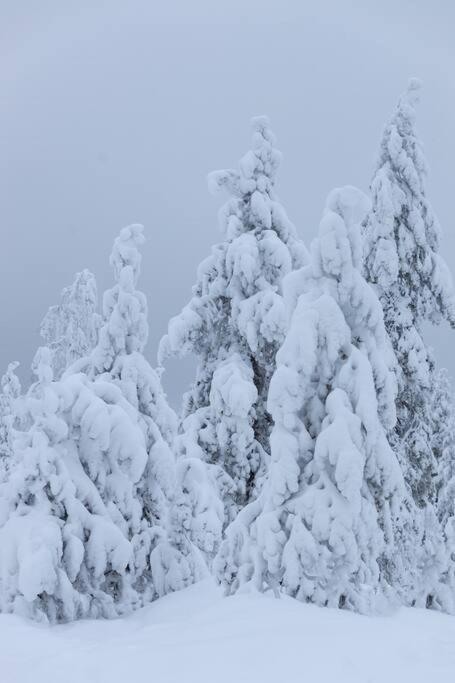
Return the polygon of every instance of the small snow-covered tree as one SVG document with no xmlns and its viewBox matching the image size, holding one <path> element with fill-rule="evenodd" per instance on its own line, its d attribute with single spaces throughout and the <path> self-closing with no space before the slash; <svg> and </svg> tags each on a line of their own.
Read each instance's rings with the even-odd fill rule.
<svg viewBox="0 0 455 683">
<path fill-rule="evenodd" d="M 15 401 L 20 396 L 21 390 L 21 385 L 15 371 L 19 364 L 17 361 L 8 365 L 7 370 L 1 380 L 0 405 L 0 479 L 2 479 L 6 471 L 9 467 L 9 461 L 12 454 L 12 448 L 13 432 L 15 420 Z"/>
<path fill-rule="evenodd" d="M 280 158 L 267 119 L 260 117 L 253 119 L 253 147 L 241 160 L 238 169 L 215 172 L 209 176 L 209 185 L 212 190 L 226 189 L 231 197 L 220 211 L 220 221 L 224 240 L 213 248 L 210 256 L 200 264 L 192 299 L 179 315 L 170 321 L 168 332 L 160 347 L 160 362 L 170 355 L 196 354 L 198 361 L 196 378 L 184 402 L 182 435 L 180 439 L 181 455 L 196 454 L 222 470 L 212 471 L 212 479 L 219 483 L 228 519 L 232 519 L 237 511 L 257 495 L 270 451 L 269 439 L 272 422 L 266 404 L 270 379 L 275 367 L 275 355 L 284 337 L 285 317 L 282 296 L 282 280 L 285 275 L 305 261 L 306 251 L 275 195 L 274 185 Z"/>
<path fill-rule="evenodd" d="M 384 328 L 379 301 L 361 275 L 360 223 L 367 207 L 364 194 L 349 186 L 330 193 L 318 238 L 313 242 L 310 264 L 289 275 L 285 282 L 286 300 L 290 308 L 291 320 L 286 338 L 277 355 L 277 368 L 271 381 L 268 406 L 275 422 L 271 437 L 272 460 L 266 483 L 258 499 L 244 508 L 228 529 L 215 564 L 218 577 L 230 593 L 249 581 L 260 590 L 270 587 L 321 605 L 344 606 L 363 611 L 377 607 L 383 596 L 390 592 L 390 568 L 395 546 L 395 520 L 401 505 L 404 487 L 398 462 L 388 443 L 386 433 L 394 421 L 394 360 Z"/>
<path fill-rule="evenodd" d="M 438 477 L 436 485 L 437 497 L 436 507 L 438 519 L 444 534 L 445 548 L 445 563 L 441 581 L 447 589 L 448 595 L 442 605 L 449 611 L 455 612 L 455 407 L 453 391 L 448 374 L 446 370 L 440 370 L 435 374 L 432 395 L 432 402 L 430 411 L 433 429 L 433 450 L 438 462 Z"/>
<path fill-rule="evenodd" d="M 453 390 L 447 370 L 441 369 L 433 375 L 432 398 L 428 411 L 428 417 L 431 422 L 432 444 L 432 450 L 438 464 L 438 477 L 436 483 L 436 492 L 438 516 L 444 529 L 449 518 L 455 514 L 455 407 Z"/>
<path fill-rule="evenodd" d="M 437 463 L 434 451 L 432 430 L 428 415 L 434 371 L 434 359 L 423 338 L 423 327 L 426 320 L 435 323 L 446 320 L 455 326 L 455 300 L 449 271 L 439 252 L 440 228 L 427 198 L 426 185 L 426 166 L 421 145 L 415 128 L 416 106 L 419 98 L 420 84 L 416 79 L 412 79 L 382 137 L 379 157 L 371 186 L 372 208 L 364 225 L 365 259 L 365 277 L 375 288 L 383 308 L 385 325 L 398 361 L 399 392 L 397 399 L 397 417 L 394 447 L 399 455 L 406 481 L 418 506 L 422 508 L 435 502 L 437 474 Z"/>
<path fill-rule="evenodd" d="M 190 542 L 200 553 L 204 563 L 210 567 L 217 551 L 221 540 L 225 514 L 222 494 L 226 487 L 225 475 L 221 468 L 207 463 L 201 458 L 194 455 L 190 455 L 191 449 L 187 449 L 184 457 L 177 457 L 176 466 L 176 493 L 172 508 L 172 522 L 173 528 L 178 529 L 185 539 Z"/>
<path fill-rule="evenodd" d="M 30 429 L 16 433 L 11 466 L 0 492 L 0 542 L 2 549 L 0 560 L 0 610 L 11 611 L 43 620 L 62 621 L 83 617 L 113 616 L 128 611 L 140 602 L 128 569 L 133 559 L 132 535 L 140 528 L 141 510 L 135 495 L 135 487 L 147 459 L 143 435 L 136 422 L 134 411 L 117 388 L 105 384 L 95 386 L 83 375 L 75 375 L 62 382 L 52 382 L 52 353 L 44 346 L 36 354 L 33 366 L 37 379 L 25 397 L 25 405 L 29 415 Z"/>
<path fill-rule="evenodd" d="M 136 494 L 142 505 L 142 531 L 134 537 L 137 586 L 145 601 L 185 586 L 203 574 L 204 566 L 183 525 L 176 523 L 183 520 L 176 509 L 181 496 L 173 451 L 177 424 L 177 418 L 167 402 L 158 373 L 152 368 L 143 355 L 148 336 L 147 303 L 145 295 L 136 288 L 142 259 L 139 248 L 145 240 L 142 225 L 132 225 L 123 229 L 115 241 L 110 260 L 116 279 L 116 285 L 105 293 L 103 302 L 104 322 L 100 330 L 98 344 L 88 357 L 73 365 L 69 372 L 82 371 L 95 382 L 109 382 L 117 387 L 136 412 L 138 423 L 144 435 L 148 457 L 145 467 L 137 484 Z"/>
<path fill-rule="evenodd" d="M 60 304 L 51 307 L 41 323 L 40 333 L 46 345 L 52 352 L 52 365 L 55 379 L 59 379 L 65 370 L 75 361 L 87 355 L 96 346 L 101 317 L 97 312 L 98 299 L 95 276 L 86 269 L 77 274 L 72 285 L 63 289 Z"/>
</svg>

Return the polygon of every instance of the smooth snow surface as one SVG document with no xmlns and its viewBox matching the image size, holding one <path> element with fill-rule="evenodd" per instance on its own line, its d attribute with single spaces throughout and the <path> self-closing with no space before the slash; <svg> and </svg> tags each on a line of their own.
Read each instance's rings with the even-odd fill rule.
<svg viewBox="0 0 455 683">
<path fill-rule="evenodd" d="M 136 680 L 150 680 L 154 683 L 310 683 L 427 683 L 432 680 L 442 683 L 453 683 L 455 667 L 455 621 L 452 617 L 432 611 L 403 609 L 390 616 L 365 617 L 353 613 L 306 605 L 287 597 L 276 599 L 270 594 L 240 594 L 225 599 L 212 582 L 206 581 L 161 599 L 128 618 L 106 621 L 82 621 L 61 626 L 40 626 L 13 615 L 0 615 L 0 679 L 2 683 L 47 683 L 51 680 L 69 683 L 123 683 Z"/>
</svg>

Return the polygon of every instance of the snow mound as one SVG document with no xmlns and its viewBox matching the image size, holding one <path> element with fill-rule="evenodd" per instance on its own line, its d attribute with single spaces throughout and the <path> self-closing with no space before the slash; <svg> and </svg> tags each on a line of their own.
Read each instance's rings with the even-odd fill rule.
<svg viewBox="0 0 455 683">
<path fill-rule="evenodd" d="M 225 598 L 211 581 L 204 581 L 187 589 L 165 597 L 126 618 L 106 621 L 82 621 L 61 626 L 47 627 L 31 623 L 12 615 L 0 615 L 0 679 L 6 683 L 46 683 L 51 680 L 61 680 L 67 683 L 119 683 L 150 678 L 156 683 L 233 683 L 275 683 L 280 680 L 290 683 L 400 683 L 404 681 L 452 683 L 455 666 L 455 620 L 441 613 L 415 609 L 403 609 L 392 615 L 371 618 L 344 611 L 306 605 L 287 597 L 276 599 L 270 594 L 263 595 L 251 593 Z"/>
</svg>

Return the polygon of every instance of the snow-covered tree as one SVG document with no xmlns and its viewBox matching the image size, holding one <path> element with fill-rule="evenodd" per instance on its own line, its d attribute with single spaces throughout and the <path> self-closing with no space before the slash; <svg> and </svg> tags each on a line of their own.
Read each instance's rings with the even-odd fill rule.
<svg viewBox="0 0 455 683">
<path fill-rule="evenodd" d="M 38 380 L 30 388 L 25 399 L 29 428 L 16 434 L 12 465 L 0 493 L 0 610 L 20 612 L 51 621 L 122 614 L 149 600 L 185 586 L 203 574 L 206 565 L 188 538 L 184 528 L 177 525 L 179 492 L 172 448 L 176 419 L 165 398 L 157 373 L 148 365 L 142 353 L 147 339 L 147 309 L 145 296 L 135 289 L 142 259 L 138 248 L 143 242 L 142 226 L 131 226 L 122 230 L 114 245 L 111 260 L 118 283 L 104 296 L 104 321 L 96 347 L 88 356 L 73 363 L 59 381 L 53 381 L 53 354 L 46 346 L 38 351 L 33 367 Z"/>
<path fill-rule="evenodd" d="M 176 520 L 182 521 L 176 510 L 181 491 L 178 487 L 178 478 L 173 450 L 177 424 L 177 418 L 167 402 L 158 373 L 150 366 L 143 353 L 148 337 L 147 304 L 145 295 L 136 289 L 142 259 L 139 247 L 144 243 L 143 228 L 139 225 L 132 225 L 123 229 L 114 244 L 110 260 L 116 279 L 116 285 L 104 294 L 103 307 L 104 323 L 100 330 L 98 343 L 90 356 L 73 365 L 69 372 L 82 371 L 95 382 L 101 381 L 114 384 L 135 410 L 139 425 L 144 435 L 148 457 L 144 470 L 137 484 L 137 494 L 142 506 L 142 532 L 134 538 L 137 581 L 139 589 L 147 600 L 183 587 L 203 574 L 204 566 L 184 528 Z"/>
<path fill-rule="evenodd" d="M 455 403 L 453 390 L 447 370 L 441 369 L 433 375 L 432 398 L 427 415 L 431 421 L 432 449 L 438 465 L 438 477 L 436 483 L 437 506 L 438 516 L 444 529 L 449 518 L 455 514 Z"/>
<path fill-rule="evenodd" d="M 403 542 L 413 559 L 407 592 L 412 604 L 436 606 L 452 610 L 451 588 L 447 588 L 448 558 L 441 516 L 438 511 L 438 499 L 444 499 L 444 493 L 440 491 L 439 425 L 432 414 L 433 394 L 437 380 L 434 358 L 423 337 L 424 324 L 446 321 L 455 326 L 455 300 L 450 273 L 440 253 L 440 228 L 427 197 L 426 184 L 426 165 L 421 145 L 416 132 L 416 108 L 420 93 L 420 83 L 412 78 L 383 134 L 378 161 L 371 186 L 372 208 L 364 225 L 364 271 L 366 279 L 374 286 L 383 307 L 385 325 L 398 362 L 396 375 L 399 389 L 396 403 L 397 421 L 389 439 L 398 456 L 406 484 L 418 508 L 414 511 L 410 505 L 404 519 Z M 450 408 L 440 406 L 443 412 Z"/>
<path fill-rule="evenodd" d="M 274 420 L 271 442 L 272 460 L 266 483 L 259 497 L 243 509 L 229 527 L 215 563 L 217 575 L 229 593 L 250 582 L 257 588 L 281 590 L 302 600 L 366 611 L 377 607 L 388 593 L 392 593 L 390 574 L 395 545 L 395 521 L 402 502 L 404 487 L 398 462 L 387 440 L 386 432 L 394 423 L 394 360 L 383 324 L 381 307 L 374 292 L 361 275 L 360 223 L 367 208 L 366 197 L 355 188 L 347 187 L 330 193 L 317 240 L 312 245 L 310 264 L 289 275 L 285 282 L 286 299 L 291 315 L 289 331 L 277 355 L 277 368 L 271 381 L 268 406 Z"/>
<path fill-rule="evenodd" d="M 270 379 L 275 368 L 275 356 L 284 336 L 285 318 L 282 295 L 282 280 L 285 275 L 306 261 L 306 251 L 275 195 L 275 178 L 281 157 L 266 118 L 253 118 L 253 148 L 241 159 L 238 170 L 217 171 L 209 176 L 209 187 L 214 190 L 225 189 L 231 197 L 219 212 L 223 241 L 213 247 L 211 255 L 200 264 L 191 302 L 169 323 L 168 333 L 160 346 L 160 363 L 169 355 L 195 354 L 198 359 L 196 378 L 184 401 L 183 433 L 179 441 L 181 455 L 196 454 L 215 466 L 211 478 L 219 483 L 228 519 L 257 495 L 269 455 L 269 440 L 272 421 L 266 405 Z"/>
<path fill-rule="evenodd" d="M 98 332 L 101 322 L 101 317 L 97 312 L 98 299 L 95 276 L 86 269 L 77 274 L 72 285 L 63 289 L 60 304 L 51 307 L 41 323 L 40 333 L 46 345 L 52 352 L 52 365 L 55 379 L 59 379 L 65 370 L 75 361 L 89 354 L 97 342 Z"/>
<path fill-rule="evenodd" d="M 385 324 L 398 361 L 399 394 L 397 400 L 397 417 L 394 446 L 398 453 L 407 483 L 417 504 L 422 508 L 435 502 L 437 474 L 436 457 L 432 447 L 433 437 L 428 416 L 434 372 L 434 359 L 422 336 L 425 321 L 437 323 L 445 319 L 455 326 L 455 300 L 449 271 L 439 252 L 440 228 L 427 198 L 426 185 L 426 166 L 421 145 L 416 132 L 415 121 L 420 85 L 416 79 L 412 79 L 382 137 L 379 156 L 371 186 L 372 208 L 364 225 L 365 259 L 365 277 L 374 286 L 383 307 Z"/>
<path fill-rule="evenodd" d="M 190 455 L 191 451 L 188 447 L 183 457 L 177 457 L 176 466 L 176 493 L 172 508 L 172 524 L 199 552 L 204 563 L 210 567 L 220 545 L 225 517 L 225 513 L 222 494 L 226 485 L 224 473 L 221 468 L 206 462 L 199 456 Z"/>
<path fill-rule="evenodd" d="M 12 444 L 16 410 L 15 403 L 21 392 L 21 385 L 19 379 L 15 373 L 16 368 L 20 365 L 17 361 L 9 364 L 6 371 L 1 380 L 0 405 L 0 480 L 2 479 L 6 471 L 9 467 L 9 461 L 12 454 Z"/>
<path fill-rule="evenodd" d="M 143 435 L 136 422 L 134 411 L 118 390 L 107 383 L 95 385 L 82 375 L 75 375 L 64 382 L 52 382 L 52 353 L 44 346 L 36 354 L 33 366 L 37 379 L 28 392 L 25 401 L 31 425 L 27 431 L 16 433 L 12 466 L 1 489 L 0 526 L 0 611 L 12 611 L 43 620 L 60 621 L 87 616 L 112 616 L 127 611 L 140 602 L 128 569 L 133 557 L 131 538 L 141 525 L 141 507 L 135 496 L 135 484 L 139 479 L 147 459 Z"/>
<path fill-rule="evenodd" d="M 447 591 L 441 606 L 448 611 L 455 612 L 455 407 L 453 390 L 446 370 L 440 370 L 435 374 L 432 395 L 431 414 L 433 430 L 433 450 L 438 463 L 438 477 L 436 485 L 437 497 L 436 507 L 438 520 L 443 531 L 445 544 L 444 569 L 442 573 L 442 582 Z"/>
</svg>

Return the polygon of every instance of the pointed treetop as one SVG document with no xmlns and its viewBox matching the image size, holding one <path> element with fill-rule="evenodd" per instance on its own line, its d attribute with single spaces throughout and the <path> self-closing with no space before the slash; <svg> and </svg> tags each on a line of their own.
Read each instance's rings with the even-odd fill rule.
<svg viewBox="0 0 455 683">
<path fill-rule="evenodd" d="M 274 142 L 275 140 L 274 136 L 270 128 L 270 121 L 267 115 L 259 115 L 251 118 L 251 125 L 253 132 L 257 132 L 261 134 L 264 138 L 269 139 Z"/>
<path fill-rule="evenodd" d="M 344 273 L 347 277 L 351 277 L 350 272 L 352 267 L 359 268 L 362 254 L 362 246 L 360 230 L 360 224 L 365 218 L 370 207 L 370 202 L 367 196 L 360 190 L 351 185 L 331 190 L 327 198 L 325 210 L 319 228 L 318 237 L 312 242 L 312 251 L 315 261 L 327 275 L 339 277 Z"/>
<path fill-rule="evenodd" d="M 52 361 L 52 355 L 50 349 L 45 346 L 41 346 L 37 351 L 32 362 L 32 371 L 40 383 L 46 384 L 52 382 L 53 378 Z"/>
<path fill-rule="evenodd" d="M 334 188 L 329 194 L 326 201 L 326 208 L 340 215 L 348 226 L 359 225 L 365 218 L 371 208 L 371 202 L 367 195 L 355 186 L 348 185 L 341 188 Z"/>
<path fill-rule="evenodd" d="M 94 365 L 99 370 L 110 370 L 115 360 L 118 356 L 143 350 L 148 339 L 147 305 L 145 294 L 135 289 L 139 275 L 142 257 L 139 248 L 145 241 L 142 225 L 134 224 L 122 229 L 114 242 L 110 258 L 110 264 L 114 269 L 115 277 L 118 283 L 111 289 L 106 291 L 103 298 L 103 308 L 105 321 L 100 331 L 98 343 L 93 352 Z"/>
<path fill-rule="evenodd" d="M 74 299 L 77 300 L 80 296 L 85 301 L 96 307 L 98 298 L 97 285 L 95 275 L 87 269 L 85 269 L 80 272 L 76 273 L 75 279 L 72 285 L 64 289 L 62 293 L 62 301 Z"/>
<path fill-rule="evenodd" d="M 408 82 L 407 87 L 401 95 L 398 102 L 395 115 L 392 120 L 398 123 L 398 128 L 401 131 L 403 124 L 398 122 L 398 120 L 403 119 L 406 127 L 408 122 L 413 125 L 415 121 L 417 107 L 420 102 L 422 83 L 418 78 L 411 78 Z"/>
<path fill-rule="evenodd" d="M 95 276 L 88 269 L 84 269 L 76 274 L 74 282 L 72 286 L 75 290 L 81 287 L 86 288 L 90 288 L 96 291 L 96 283 Z M 71 289 L 72 288 L 66 288 L 64 291 Z"/>
<path fill-rule="evenodd" d="M 272 151 L 280 157 L 280 153 L 276 150 L 275 151 L 276 140 L 275 136 L 270 126 L 270 122 L 267 116 L 263 115 L 251 118 L 252 138 L 252 146 L 254 151 L 259 155 L 270 153 Z"/>
<path fill-rule="evenodd" d="M 60 303 L 49 308 L 41 323 L 40 334 L 46 346 L 51 350 L 54 379 L 58 380 L 67 369 L 76 361 L 84 357 L 92 350 L 96 343 L 101 322 L 101 318 L 97 311 L 98 300 L 97 287 L 95 276 L 85 268 L 83 271 L 76 273 L 73 283 L 62 290 Z"/>
<path fill-rule="evenodd" d="M 20 395 L 21 389 L 21 385 L 19 379 L 15 373 L 15 371 L 19 366 L 19 361 L 15 361 L 8 364 L 7 369 L 1 380 L 1 386 L 3 394 L 7 396 L 12 398 L 16 398 Z"/>
<path fill-rule="evenodd" d="M 139 276 L 142 257 L 139 248 L 145 242 L 145 238 L 143 234 L 144 227 L 139 224 L 133 224 L 122 229 L 119 235 L 115 240 L 110 259 L 110 265 L 114 268 L 115 276 L 122 288 L 132 290 L 136 284 Z"/>
<path fill-rule="evenodd" d="M 251 194 L 256 191 L 270 193 L 273 187 L 276 174 L 281 161 L 281 154 L 275 147 L 275 137 L 270 128 L 269 119 L 265 116 L 256 116 L 251 121 L 253 134 L 252 139 L 252 148 L 242 158 L 239 163 L 239 170 L 226 170 L 214 171 L 208 175 L 209 192 L 214 193 L 224 188 L 231 194 L 235 196 L 242 196 L 246 194 Z"/>
<path fill-rule="evenodd" d="M 270 127 L 269 117 L 263 116 L 252 117 L 251 123 L 253 134 L 252 140 L 253 144 L 253 153 L 262 163 L 256 163 L 254 169 L 259 174 L 263 175 L 273 183 L 275 179 L 276 173 L 281 162 L 281 154 L 276 148 L 276 139 Z M 240 163 L 242 170 L 251 171 L 249 160 L 251 153 L 247 153 Z M 246 169 L 243 168 L 246 162 Z"/>
</svg>

